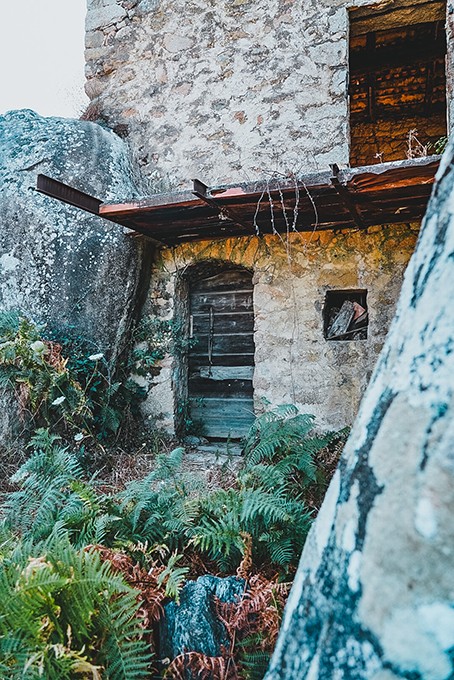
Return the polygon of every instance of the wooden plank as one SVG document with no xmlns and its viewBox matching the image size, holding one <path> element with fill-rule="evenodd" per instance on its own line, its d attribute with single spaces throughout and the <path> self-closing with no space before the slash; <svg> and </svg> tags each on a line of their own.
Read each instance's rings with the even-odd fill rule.
<svg viewBox="0 0 454 680">
<path fill-rule="evenodd" d="M 251 333 L 237 334 L 221 335 L 215 334 L 212 338 L 211 348 L 212 356 L 227 354 L 254 353 L 255 347 L 253 337 Z M 198 335 L 193 338 L 196 343 L 191 350 L 191 356 L 200 356 L 207 355 L 210 335 Z"/>
<path fill-rule="evenodd" d="M 209 378 L 216 381 L 221 380 L 231 380 L 235 379 L 244 380 L 252 380 L 253 378 L 254 366 L 201 366 L 198 373 L 201 378 Z"/>
<path fill-rule="evenodd" d="M 350 300 L 345 300 L 343 303 L 341 308 L 333 320 L 327 334 L 327 339 L 331 339 L 343 335 L 347 331 L 354 316 L 355 312 L 354 302 Z"/>
<path fill-rule="evenodd" d="M 388 30 L 405 26 L 437 21 L 444 21 L 446 10 L 446 0 L 409 0 L 405 2 L 401 0 L 397 8 L 394 2 L 385 2 L 352 9 L 350 13 L 350 33 L 352 37 L 365 34 L 373 30 Z"/>
<path fill-rule="evenodd" d="M 205 436 L 216 438 L 240 438 L 246 435 L 255 418 L 252 399 L 231 399 L 227 400 L 223 399 L 208 398 L 203 400 L 197 399 L 190 399 L 190 405 L 191 417 L 196 420 L 201 420 L 203 424 Z"/>
<path fill-rule="evenodd" d="M 233 269 L 231 270 L 227 269 L 212 276 L 202 279 L 191 284 L 191 293 L 205 292 L 211 292 L 219 293 L 225 291 L 244 290 L 252 290 L 252 286 L 251 281 L 252 273 L 246 270 Z"/>
<path fill-rule="evenodd" d="M 214 355 L 212 358 L 212 366 L 230 366 L 235 367 L 253 366 L 255 353 L 251 352 L 249 353 L 245 353 L 233 354 L 235 353 Z M 199 370 L 201 366 L 207 366 L 207 359 L 206 355 L 197 355 L 191 354 L 189 357 L 189 370 L 192 372 Z"/>
<path fill-rule="evenodd" d="M 216 297 L 225 298 L 227 299 L 230 295 L 238 294 L 247 293 L 253 292 L 253 285 L 245 285 L 244 287 L 238 288 L 237 287 L 230 290 L 201 290 L 194 293 L 191 291 L 190 297 L 195 300 L 202 296 Z"/>
<path fill-rule="evenodd" d="M 204 418 L 202 430 L 204 437 L 214 441 L 221 440 L 240 440 L 246 438 L 253 421 L 237 422 L 233 423 L 219 422 L 217 418 L 212 419 Z"/>
<path fill-rule="evenodd" d="M 252 289 L 232 292 L 221 292 L 217 294 L 213 292 L 204 294 L 200 293 L 196 296 L 190 295 L 190 305 L 191 313 L 204 312 L 208 312 L 211 306 L 215 313 L 227 313 L 235 311 L 248 311 L 252 309 L 253 301 Z"/>
<path fill-rule="evenodd" d="M 332 184 L 344 203 L 346 209 L 350 214 L 352 219 L 361 230 L 366 226 L 364 222 L 361 214 L 357 206 L 351 193 L 350 193 L 345 185 L 341 184 L 338 178 L 339 170 L 337 164 L 331 164 L 333 175 L 331 179 Z"/>
<path fill-rule="evenodd" d="M 253 394 L 252 380 L 231 379 L 221 380 L 213 380 L 209 378 L 203 378 L 199 376 L 190 376 L 189 381 L 189 392 L 192 398 L 196 398 L 200 397 L 207 398 L 216 398 L 228 400 L 246 398 L 252 398 Z"/>
<path fill-rule="evenodd" d="M 191 407 L 208 410 L 212 413 L 216 412 L 220 416 L 224 416 L 229 413 L 231 409 L 234 409 L 236 413 L 236 417 L 240 419 L 245 419 L 253 417 L 253 409 L 251 412 L 251 404 L 253 404 L 253 400 L 249 398 L 238 398 L 229 400 L 228 404 L 224 398 L 210 398 L 202 399 L 198 398 L 192 399 L 191 397 Z"/>
<path fill-rule="evenodd" d="M 216 333 L 224 333 L 247 332 L 252 333 L 254 329 L 254 314 L 251 312 L 232 312 L 229 314 L 216 314 L 214 320 L 214 328 Z M 196 336 L 201 333 L 206 335 L 209 331 L 210 318 L 209 314 L 192 314 L 192 327 L 193 335 Z"/>
</svg>

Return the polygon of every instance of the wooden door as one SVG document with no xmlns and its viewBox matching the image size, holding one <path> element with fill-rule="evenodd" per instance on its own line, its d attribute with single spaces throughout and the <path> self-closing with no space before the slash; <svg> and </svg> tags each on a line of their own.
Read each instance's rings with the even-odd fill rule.
<svg viewBox="0 0 454 680">
<path fill-rule="evenodd" d="M 253 329 L 254 323 L 252 274 L 246 270 L 229 268 L 191 283 L 189 292 L 190 306 L 190 336 L 195 340 L 189 351 L 189 382 L 188 387 L 192 418 L 203 422 L 205 436 L 214 439 L 237 439 L 245 435 L 254 419 L 253 406 L 253 386 L 254 348 Z"/>
</svg>

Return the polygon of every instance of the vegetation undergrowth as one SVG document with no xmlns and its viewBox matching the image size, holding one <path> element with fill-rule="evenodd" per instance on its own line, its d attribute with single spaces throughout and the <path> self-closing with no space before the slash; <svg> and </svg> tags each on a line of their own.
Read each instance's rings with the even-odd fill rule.
<svg viewBox="0 0 454 680">
<path fill-rule="evenodd" d="M 232 487 L 207 492 L 200 481 L 182 472 L 182 448 L 157 456 L 155 469 L 144 478 L 130 482 L 122 491 L 108 491 L 83 469 L 77 454 L 47 429 L 39 429 L 31 441 L 31 454 L 12 479 L 17 488 L 6 495 L 2 506 L 4 542 L 1 551 L 0 587 L 5 586 L 3 602 L 9 601 L 12 584 L 29 564 L 48 565 L 43 582 L 24 582 L 24 588 L 43 605 L 27 611 L 35 623 L 27 630 L 28 644 L 9 644 L 9 635 L 23 625 L 5 615 L 0 633 L 0 662 L 6 664 L 15 678 L 30 664 L 50 664 L 47 677 L 75 677 L 76 671 L 95 678 L 103 668 L 108 678 L 151 677 L 146 653 L 153 648 L 152 638 L 144 631 L 159 622 L 166 599 L 177 598 L 186 581 L 205 573 L 236 574 L 246 579 L 249 586 L 241 603 L 219 614 L 228 631 L 236 631 L 230 674 L 235 667 L 239 678 L 259 678 L 274 645 L 286 594 L 313 515 L 304 495 L 312 499 L 322 496 L 322 472 L 315 453 L 340 445 L 340 434 L 312 435 L 313 417 L 297 413 L 295 407 L 288 406 L 261 416 L 253 427 L 245 449 L 245 463 Z M 128 630 L 127 637 L 107 652 L 107 633 L 103 628 L 98 589 L 90 596 L 94 602 L 81 612 L 77 589 L 64 584 L 60 572 L 54 577 L 55 566 L 71 560 L 89 560 L 96 572 L 106 562 L 125 579 L 115 581 L 110 597 L 119 607 L 121 598 L 129 598 L 128 610 L 123 610 L 121 632 Z M 116 654 L 122 645 L 132 655 L 121 662 L 105 655 Z M 192 656 L 190 662 L 213 670 L 212 662 Z M 178 677 L 178 660 L 166 670 L 167 677 Z M 126 672 L 135 657 L 136 676 Z M 14 572 L 7 584 L 7 566 Z M 65 607 L 59 602 L 64 587 Z M 132 595 L 126 584 L 137 590 Z M 74 580 L 82 578 L 74 572 Z"/>
<path fill-rule="evenodd" d="M 285 601 L 308 530 L 320 504 L 347 432 L 316 433 L 313 418 L 288 404 L 258 417 L 245 441 L 243 465 L 234 479 L 220 488 L 207 489 L 205 481 L 183 471 L 183 448 L 157 455 L 151 471 L 120 488 L 109 488 L 90 470 L 83 439 L 97 437 L 106 430 L 108 418 L 101 411 L 112 406 L 125 384 L 116 387 L 102 356 L 88 355 L 81 347 L 66 359 L 60 342 L 42 339 L 37 329 L 25 319 L 16 318 L 15 330 L 10 321 L 0 327 L 0 370 L 4 383 L 13 380 L 22 409 L 29 409 L 38 428 L 29 443 L 29 456 L 12 478 L 13 489 L 4 495 L 1 507 L 0 580 L 0 677 L 23 678 L 138 678 L 163 677 L 178 679 L 187 677 L 256 680 L 262 678 L 275 643 Z M 219 658 L 188 651 L 162 664 L 156 633 L 167 601 L 178 600 L 186 582 L 203 574 L 234 575 L 244 580 L 243 598 L 233 604 L 216 602 L 217 615 L 232 642 Z M 143 370 L 151 370 L 160 353 L 151 358 L 134 358 L 135 371 L 142 360 L 150 362 Z"/>
<path fill-rule="evenodd" d="M 70 328 L 59 333 L 40 327 L 16 311 L 0 312 L 0 388 L 10 387 L 16 393 L 21 417 L 30 431 L 39 427 L 48 427 L 66 439 L 89 443 L 107 441 L 118 433 L 133 417 L 139 403 L 146 395 L 145 391 L 131 375 L 141 376 L 156 373 L 158 364 L 172 345 L 175 333 L 170 322 L 145 318 L 138 323 L 132 334 L 131 349 L 113 368 L 108 358 L 90 341 L 72 332 Z"/>
</svg>

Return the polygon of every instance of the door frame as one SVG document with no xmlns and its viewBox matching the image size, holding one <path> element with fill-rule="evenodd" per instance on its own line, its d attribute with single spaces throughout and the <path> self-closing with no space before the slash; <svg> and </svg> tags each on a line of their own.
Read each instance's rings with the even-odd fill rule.
<svg viewBox="0 0 454 680">
<path fill-rule="evenodd" d="M 175 360 L 172 381 L 172 389 L 174 400 L 175 431 L 178 437 L 184 437 L 187 433 L 187 421 L 189 413 L 189 361 L 190 313 L 190 292 L 191 284 L 201 279 L 215 275 L 224 271 L 241 269 L 249 273 L 253 283 L 253 276 L 254 272 L 252 268 L 226 260 L 216 259 L 207 259 L 195 262 L 177 273 L 174 303 L 174 315 L 175 333 L 177 338 L 181 338 L 181 342 L 177 342 L 174 347 Z"/>
</svg>

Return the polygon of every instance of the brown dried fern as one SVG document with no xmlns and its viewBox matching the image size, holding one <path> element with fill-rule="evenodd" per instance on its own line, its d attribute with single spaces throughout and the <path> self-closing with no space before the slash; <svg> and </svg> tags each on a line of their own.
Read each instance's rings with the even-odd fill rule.
<svg viewBox="0 0 454 680">
<path fill-rule="evenodd" d="M 240 535 L 243 540 L 244 544 L 244 553 L 243 558 L 240 564 L 237 569 L 236 573 L 238 578 L 242 578 L 247 581 L 252 568 L 253 561 L 252 560 L 252 535 L 246 532 L 241 532 Z"/>
<path fill-rule="evenodd" d="M 100 545 L 88 546 L 87 549 L 96 549 L 100 554 L 102 560 L 110 562 L 115 570 L 120 572 L 129 584 L 140 591 L 143 602 L 142 606 L 139 611 L 142 619 L 144 628 L 148 629 L 150 624 L 158 622 L 161 618 L 164 612 L 162 603 L 165 598 L 165 586 L 159 585 L 158 578 L 164 569 L 164 567 L 153 565 L 149 572 L 143 568 L 130 557 L 124 553 L 118 552 Z"/>
<path fill-rule="evenodd" d="M 47 351 L 44 357 L 46 363 L 53 368 L 59 372 L 63 372 L 66 366 L 68 359 L 62 358 L 62 346 L 58 343 L 46 340 L 43 341 L 43 342 L 47 349 Z"/>
<path fill-rule="evenodd" d="M 219 657 L 212 657 L 196 652 L 187 652 L 176 657 L 171 663 L 164 673 L 164 678 L 171 680 L 186 680 L 191 676 L 200 680 L 239 680 L 237 669 L 233 658 L 221 656 Z"/>
<path fill-rule="evenodd" d="M 249 578 L 248 587 L 239 603 L 225 603 L 217 601 L 216 605 L 219 618 L 226 628 L 232 640 L 236 635 L 241 639 L 258 633 L 263 639 L 261 646 L 264 651 L 272 650 L 277 639 L 283 610 L 291 583 L 278 583 L 274 580 L 269 580 L 259 574 Z"/>
</svg>

